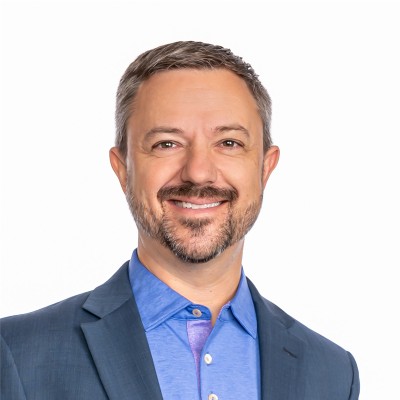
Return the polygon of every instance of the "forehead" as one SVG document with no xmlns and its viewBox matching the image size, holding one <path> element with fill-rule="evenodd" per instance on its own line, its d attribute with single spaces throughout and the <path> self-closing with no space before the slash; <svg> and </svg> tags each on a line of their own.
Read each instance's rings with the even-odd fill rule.
<svg viewBox="0 0 400 400">
<path fill-rule="evenodd" d="M 226 69 L 199 70 L 193 69 L 181 69 L 175 70 L 158 72 L 142 83 L 139 88 L 133 104 L 133 119 L 145 117 L 157 118 L 167 114 L 171 116 L 188 112 L 193 114 L 214 115 L 218 113 L 233 114 L 249 118 L 250 114 L 254 119 L 259 117 L 257 104 L 245 81 L 234 73 Z"/>
</svg>

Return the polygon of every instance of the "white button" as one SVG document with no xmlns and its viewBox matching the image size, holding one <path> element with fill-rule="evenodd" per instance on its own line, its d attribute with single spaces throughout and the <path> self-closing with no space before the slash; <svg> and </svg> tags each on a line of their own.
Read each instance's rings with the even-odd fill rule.
<svg viewBox="0 0 400 400">
<path fill-rule="evenodd" d="M 200 317 L 202 316 L 202 312 L 198 309 L 194 309 L 193 308 L 192 313 L 195 317 Z"/>
<path fill-rule="evenodd" d="M 205 353 L 204 360 L 206 364 L 211 364 L 212 362 L 212 357 L 211 355 L 207 353 L 206 355 Z"/>
<path fill-rule="evenodd" d="M 208 400 L 218 400 L 218 396 L 215 394 L 211 394 L 208 396 Z"/>
</svg>

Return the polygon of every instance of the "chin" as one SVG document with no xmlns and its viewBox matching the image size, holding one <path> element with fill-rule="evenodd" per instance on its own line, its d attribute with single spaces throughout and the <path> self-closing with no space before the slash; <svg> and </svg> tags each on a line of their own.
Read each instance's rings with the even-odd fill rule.
<svg viewBox="0 0 400 400">
<path fill-rule="evenodd" d="M 202 235 L 202 237 L 192 237 L 189 241 L 185 238 L 179 239 L 173 236 L 172 237 L 168 235 L 164 238 L 164 245 L 178 258 L 185 263 L 198 264 L 209 262 L 217 257 L 233 244 L 231 235 L 212 239 L 210 244 L 210 240 L 211 234 L 208 235 Z"/>
<path fill-rule="evenodd" d="M 214 259 L 220 255 L 223 251 L 222 249 L 211 253 L 210 252 L 206 253 L 197 252 L 187 252 L 174 249 L 169 249 L 172 250 L 175 256 L 185 263 L 196 264 L 203 264 L 208 262 Z"/>
</svg>

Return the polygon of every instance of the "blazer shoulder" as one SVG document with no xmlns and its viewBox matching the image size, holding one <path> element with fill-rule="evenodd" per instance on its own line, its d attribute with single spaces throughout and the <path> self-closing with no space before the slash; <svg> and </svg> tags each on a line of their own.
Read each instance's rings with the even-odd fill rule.
<svg viewBox="0 0 400 400">
<path fill-rule="evenodd" d="M 25 339 L 31 340 L 51 334 L 54 336 L 56 334 L 63 336 L 75 333 L 82 323 L 98 320 L 100 314 L 99 310 L 116 307 L 131 295 L 127 272 L 127 263 L 125 263 L 110 279 L 93 290 L 79 294 L 35 311 L 23 314 L 11 316 L 0 319 L 0 332 L 4 339 L 9 343 Z M 93 302 L 97 305 L 97 309 L 90 306 Z"/>
<path fill-rule="evenodd" d="M 333 342 L 305 325 L 284 311 L 274 303 L 260 295 L 252 282 L 250 280 L 249 285 L 256 308 L 257 311 L 268 317 L 261 319 L 266 323 L 273 323 L 278 325 L 287 330 L 289 334 L 295 336 L 304 343 L 314 348 L 324 348 L 328 351 L 343 353 L 347 353 L 343 348 Z"/>
<path fill-rule="evenodd" d="M 109 304 L 115 302 L 119 305 L 120 302 L 131 295 L 128 277 L 128 262 L 126 262 L 115 273 L 109 280 L 92 290 L 71 297 L 32 312 L 7 317 L 0 319 L 0 328 L 2 332 L 12 332 L 14 328 L 19 329 L 23 326 L 32 326 L 36 325 L 51 326 L 62 326 L 71 325 L 71 321 L 84 322 L 88 322 L 96 318 L 91 311 L 90 303 L 95 299 L 97 303 L 101 302 L 105 304 Z"/>
<path fill-rule="evenodd" d="M 348 357 L 348 352 L 340 346 L 307 326 L 288 314 L 279 307 L 267 299 L 262 297 L 264 303 L 274 317 L 283 325 L 287 328 L 289 333 L 295 336 L 310 347 L 324 352 L 335 353 L 342 355 L 347 359 Z"/>
<path fill-rule="evenodd" d="M 32 312 L 0 318 L 0 328 L 1 334 L 6 341 L 13 341 L 13 338 L 27 337 L 31 337 L 43 331 L 49 330 L 53 330 L 57 327 L 63 327 L 64 329 L 68 326 L 72 326 L 74 321 L 79 323 L 86 319 L 85 314 L 89 314 L 82 310 L 82 306 L 91 292 L 86 292 L 63 300 Z"/>
<path fill-rule="evenodd" d="M 357 396 L 359 389 L 359 377 L 357 365 L 352 355 L 347 351 L 337 344 L 311 329 L 284 311 L 279 307 L 270 301 L 261 296 L 253 284 L 249 281 L 249 287 L 251 291 L 256 310 L 260 337 L 265 337 L 268 344 L 268 337 L 275 337 L 279 343 L 292 343 L 292 350 L 287 346 L 286 351 L 297 351 L 297 356 L 306 367 L 310 378 L 310 382 L 328 382 L 336 377 L 335 383 L 341 382 L 339 386 L 352 388 L 352 395 Z M 348 397 L 352 399 L 357 397 Z"/>
</svg>

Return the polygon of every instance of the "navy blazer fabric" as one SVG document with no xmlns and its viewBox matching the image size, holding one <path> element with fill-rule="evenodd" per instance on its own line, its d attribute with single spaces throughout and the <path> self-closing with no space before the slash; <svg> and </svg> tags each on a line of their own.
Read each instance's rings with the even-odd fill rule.
<svg viewBox="0 0 400 400">
<path fill-rule="evenodd" d="M 129 400 L 161 400 L 162 398 L 146 337 L 131 289 L 128 277 L 128 263 L 125 263 L 111 279 L 91 292 L 76 296 L 32 313 L 1 319 L 1 400 L 68 400 L 92 399 Z M 359 382 L 357 366 L 351 354 L 299 323 L 273 304 L 260 296 L 253 284 L 249 280 L 249 284 L 257 314 L 260 347 L 262 400 L 356 400 L 359 394 Z M 237 400 L 233 392 L 231 400 Z"/>
</svg>

